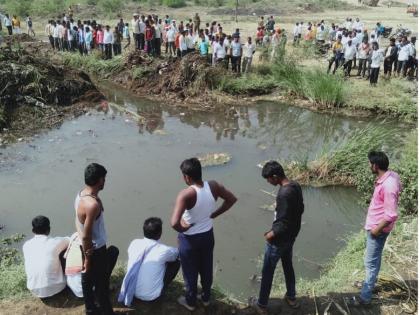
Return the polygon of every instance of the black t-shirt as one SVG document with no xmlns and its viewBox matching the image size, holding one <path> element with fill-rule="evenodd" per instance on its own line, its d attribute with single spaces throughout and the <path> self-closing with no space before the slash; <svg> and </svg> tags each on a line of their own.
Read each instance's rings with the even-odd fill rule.
<svg viewBox="0 0 420 315">
<path fill-rule="evenodd" d="M 304 206 L 301 186 L 296 181 L 290 181 L 288 185 L 281 186 L 278 192 L 276 200 L 276 206 L 275 219 L 272 226 L 272 229 L 275 235 L 274 241 L 272 243 L 276 245 L 286 241 L 293 241 L 297 236 L 300 230 L 301 224 L 301 218 L 304 211 Z"/>
</svg>

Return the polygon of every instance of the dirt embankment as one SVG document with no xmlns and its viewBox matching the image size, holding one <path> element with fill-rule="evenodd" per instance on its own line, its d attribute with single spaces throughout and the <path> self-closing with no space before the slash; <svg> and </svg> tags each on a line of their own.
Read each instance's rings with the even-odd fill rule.
<svg viewBox="0 0 420 315">
<path fill-rule="evenodd" d="M 99 101 L 104 98 L 92 82 L 87 74 L 83 72 L 52 64 L 50 60 L 27 52 L 21 49 L 13 50 L 4 47 L 0 52 L 0 139 L 6 143 L 14 138 L 25 136 L 42 129 L 51 128 L 62 123 L 65 118 L 72 115 L 77 115 L 85 111 L 85 107 Z"/>
<path fill-rule="evenodd" d="M 146 95 L 172 101 L 180 105 L 187 106 L 193 109 L 212 110 L 221 103 L 230 103 L 235 102 L 236 98 L 224 95 L 216 90 L 218 82 L 224 77 L 232 74 L 221 66 L 212 67 L 205 58 L 196 53 L 191 53 L 182 58 L 170 58 L 166 59 L 156 58 L 149 58 L 147 54 L 139 51 L 132 51 L 125 58 L 125 63 L 122 71 L 111 78 L 115 82 L 129 88 L 133 92 L 140 95 Z"/>
</svg>

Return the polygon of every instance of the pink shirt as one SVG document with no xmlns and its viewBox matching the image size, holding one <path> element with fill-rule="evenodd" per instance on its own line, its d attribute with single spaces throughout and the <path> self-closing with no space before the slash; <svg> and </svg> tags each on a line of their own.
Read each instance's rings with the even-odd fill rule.
<svg viewBox="0 0 420 315">
<path fill-rule="evenodd" d="M 96 42 L 97 44 L 101 44 L 103 43 L 104 33 L 103 31 L 99 31 L 98 29 L 96 36 Z"/>
<path fill-rule="evenodd" d="M 391 223 L 383 229 L 383 232 L 388 233 L 391 231 L 398 217 L 398 212 L 397 212 L 399 196 L 402 187 L 401 186 L 400 178 L 398 174 L 392 171 L 387 171 L 382 177 L 376 180 L 374 191 L 368 211 L 366 220 L 365 229 L 370 230 L 374 228 L 383 220 Z"/>
</svg>

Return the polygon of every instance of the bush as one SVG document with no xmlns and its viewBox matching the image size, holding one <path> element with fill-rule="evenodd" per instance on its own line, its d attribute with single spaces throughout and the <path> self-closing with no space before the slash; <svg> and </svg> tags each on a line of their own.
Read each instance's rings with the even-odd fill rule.
<svg viewBox="0 0 420 315">
<path fill-rule="evenodd" d="M 217 88 L 221 91 L 230 94 L 237 95 L 241 94 L 254 95 L 259 95 L 266 94 L 272 91 L 277 85 L 271 77 L 262 77 L 256 74 L 250 73 L 251 74 L 243 75 L 240 77 L 234 77 L 230 75 L 223 76 L 220 81 Z"/>
<path fill-rule="evenodd" d="M 122 0 L 102 0 L 100 1 L 100 5 L 104 10 L 105 12 L 110 13 L 115 13 L 120 12 L 123 4 Z"/>
<path fill-rule="evenodd" d="M 163 0 L 163 5 L 165 5 L 172 8 L 178 8 L 186 6 L 186 4 L 185 0 Z"/>
<path fill-rule="evenodd" d="M 314 103 L 322 107 L 330 107 L 339 106 L 344 103 L 344 83 L 342 78 L 328 74 L 320 69 L 312 70 L 304 70 L 299 68 L 293 60 L 282 57 L 277 59 L 273 65 L 273 73 L 274 77 L 281 85 L 297 95 L 309 99 Z"/>
<path fill-rule="evenodd" d="M 21 18 L 27 14 L 31 13 L 32 11 L 32 1 L 30 0 L 21 0 L 17 1 L 7 1 L 6 4 L 6 8 L 9 13 L 10 19 L 14 15 L 20 16 Z"/>
</svg>

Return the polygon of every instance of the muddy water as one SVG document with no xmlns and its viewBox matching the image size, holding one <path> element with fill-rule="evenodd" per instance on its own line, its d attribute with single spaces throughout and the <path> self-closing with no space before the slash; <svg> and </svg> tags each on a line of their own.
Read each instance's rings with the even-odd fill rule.
<svg viewBox="0 0 420 315">
<path fill-rule="evenodd" d="M 39 214 L 47 215 L 52 222 L 52 235 L 70 235 L 73 231 L 74 214 L 73 199 L 83 183 L 83 169 L 89 162 L 98 161 L 108 168 L 106 188 L 101 194 L 105 207 L 105 216 L 110 242 L 121 249 L 121 261 L 126 260 L 126 250 L 131 239 L 141 237 L 141 224 L 147 217 L 158 216 L 164 219 L 163 242 L 176 245 L 176 233 L 169 228 L 169 218 L 177 192 L 184 187 L 178 165 L 184 158 L 211 152 L 229 152 L 233 160 L 227 165 L 204 169 L 205 179 L 218 179 L 236 194 L 239 200 L 232 210 L 215 222 L 216 247 L 215 252 L 215 282 L 241 299 L 258 290 L 258 283 L 249 279 L 255 274 L 261 274 L 257 263 L 264 248 L 263 234 L 270 226 L 274 213 L 259 208 L 274 201 L 260 190 L 275 190 L 261 178 L 257 163 L 271 158 L 298 159 L 313 158 L 327 145 L 333 145 L 352 129 L 364 127 L 366 122 L 321 115 L 297 108 L 276 104 L 260 104 L 254 108 L 241 108 L 238 120 L 227 119 L 224 114 L 206 113 L 186 114 L 181 110 L 170 109 L 157 103 L 123 95 L 114 90 L 110 100 L 137 110 L 148 118 L 145 125 L 140 126 L 128 116 L 114 111 L 89 115 L 64 123 L 61 128 L 36 137 L 28 143 L 20 143 L 0 150 L 1 169 L 0 186 L 0 223 L 7 226 L 6 233 L 22 232 L 30 235 L 30 222 L 32 217 Z M 319 276 L 319 264 L 325 263 L 343 244 L 342 238 L 347 234 L 360 229 L 364 214 L 358 203 L 358 194 L 351 188 L 304 188 L 305 209 L 301 233 L 294 249 L 297 277 L 310 278 Z"/>
</svg>

